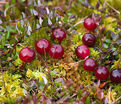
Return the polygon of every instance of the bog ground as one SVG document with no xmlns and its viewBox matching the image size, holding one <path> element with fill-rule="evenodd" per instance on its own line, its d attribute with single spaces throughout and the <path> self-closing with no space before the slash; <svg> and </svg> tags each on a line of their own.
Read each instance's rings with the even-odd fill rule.
<svg viewBox="0 0 121 104">
<path fill-rule="evenodd" d="M 1 0 L 0 3 L 0 103 L 3 104 L 121 104 L 121 0 L 54 0 Z"/>
</svg>

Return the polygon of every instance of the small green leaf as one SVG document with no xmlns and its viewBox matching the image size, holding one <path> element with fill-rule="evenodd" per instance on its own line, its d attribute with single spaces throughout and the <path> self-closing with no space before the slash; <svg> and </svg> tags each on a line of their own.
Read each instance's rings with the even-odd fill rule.
<svg viewBox="0 0 121 104">
<path fill-rule="evenodd" d="M 8 31 L 12 32 L 16 32 L 16 29 L 11 29 Z"/>
<path fill-rule="evenodd" d="M 86 102 L 85 100 L 85 104 L 91 104 L 91 100 L 90 97 L 87 97 Z"/>
<path fill-rule="evenodd" d="M 65 23 L 68 19 L 68 17 L 66 15 L 63 20 Z"/>
<path fill-rule="evenodd" d="M 9 30 L 5 36 L 6 41 L 10 36 L 10 32 Z"/>
<path fill-rule="evenodd" d="M 55 22 L 56 24 L 56 17 L 51 20 L 53 25 Z"/>
<path fill-rule="evenodd" d="M 103 46 L 104 48 L 108 48 L 110 46 L 108 44 L 104 43 Z"/>
<path fill-rule="evenodd" d="M 107 39 L 104 41 L 107 43 L 111 43 L 111 40 Z"/>
<path fill-rule="evenodd" d="M 48 21 L 47 17 L 44 17 L 44 19 L 42 25 L 43 26 L 47 26 L 48 24 L 48 23 L 47 19 Z"/>
<path fill-rule="evenodd" d="M 73 14 L 71 13 L 67 13 L 68 16 L 71 16 Z"/>
</svg>

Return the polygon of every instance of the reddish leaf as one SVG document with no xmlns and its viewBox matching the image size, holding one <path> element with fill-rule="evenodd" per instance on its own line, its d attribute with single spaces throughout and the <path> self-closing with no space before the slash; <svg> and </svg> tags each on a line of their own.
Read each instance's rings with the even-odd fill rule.
<svg viewBox="0 0 121 104">
<path fill-rule="evenodd" d="M 81 101 L 82 103 L 80 104 L 84 104 L 86 100 L 90 93 L 91 92 L 86 92 L 86 93 L 82 99 Z"/>
<path fill-rule="evenodd" d="M 100 84 L 99 88 L 103 88 L 107 83 L 105 81 L 104 83 Z"/>
<path fill-rule="evenodd" d="M 29 95 L 27 95 L 23 102 L 23 104 L 28 104 L 29 102 Z"/>
<path fill-rule="evenodd" d="M 33 104 L 37 104 L 37 100 L 36 93 L 34 93 L 32 97 L 33 101 Z"/>
<path fill-rule="evenodd" d="M 71 81 L 70 79 L 66 84 L 67 87 L 72 85 L 73 83 L 72 79 Z"/>
</svg>

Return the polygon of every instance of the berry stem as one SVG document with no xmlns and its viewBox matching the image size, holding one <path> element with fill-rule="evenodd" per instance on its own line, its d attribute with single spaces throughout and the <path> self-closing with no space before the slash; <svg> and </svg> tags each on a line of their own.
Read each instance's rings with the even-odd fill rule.
<svg viewBox="0 0 121 104">
<path fill-rule="evenodd" d="M 98 47 L 101 51 L 99 55 L 100 56 L 99 61 L 100 59 L 100 64 L 105 64 L 102 62 L 103 58 L 102 60 L 102 55 L 104 55 L 103 44 L 103 42 L 100 34 L 102 33 L 101 28 L 100 30 L 99 25 L 97 28 L 99 32 L 97 32 L 97 35 L 101 43 L 101 47 Z"/>
<path fill-rule="evenodd" d="M 71 65 L 73 65 L 78 64 L 83 61 L 85 60 L 79 60 L 79 61 L 72 63 L 68 64 Z"/>
<path fill-rule="evenodd" d="M 100 31 L 99 25 L 97 28 L 99 32 L 100 33 L 96 33 L 98 34 L 98 38 L 100 39 L 101 44 L 101 48 L 99 48 L 103 51 L 101 52 L 105 52 L 103 50 L 103 43 L 102 39 L 100 35 L 101 33 L 101 29 Z"/>
</svg>

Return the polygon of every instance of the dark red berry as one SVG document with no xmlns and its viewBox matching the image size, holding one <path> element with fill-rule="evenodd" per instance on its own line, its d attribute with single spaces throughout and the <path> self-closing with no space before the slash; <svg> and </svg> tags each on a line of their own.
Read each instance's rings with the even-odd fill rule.
<svg viewBox="0 0 121 104">
<path fill-rule="evenodd" d="M 77 56 L 81 59 L 85 59 L 88 55 L 89 57 L 90 52 L 89 48 L 85 45 L 81 45 L 77 47 L 75 51 Z"/>
<path fill-rule="evenodd" d="M 102 80 L 106 80 L 108 78 L 109 74 L 109 72 L 107 68 L 103 66 L 100 66 L 96 68 L 95 71 L 95 75 L 97 79 Z"/>
<path fill-rule="evenodd" d="M 52 36 L 53 40 L 57 39 L 60 43 L 65 37 L 66 39 L 66 33 L 63 29 L 57 28 L 52 31 Z"/>
<path fill-rule="evenodd" d="M 83 64 L 83 68 L 88 71 L 94 71 L 97 66 L 97 64 L 95 60 L 91 58 L 89 58 L 85 60 Z"/>
<path fill-rule="evenodd" d="M 35 58 L 35 54 L 34 50 L 31 49 L 26 47 L 27 48 L 24 48 L 20 51 L 19 56 L 20 59 L 25 62 L 30 62 Z"/>
<path fill-rule="evenodd" d="M 121 83 L 121 70 L 117 69 L 113 70 L 112 70 L 110 74 L 110 78 L 112 82 L 119 83 Z"/>
<path fill-rule="evenodd" d="M 89 33 L 85 33 L 87 34 L 83 35 L 82 40 L 84 44 L 90 47 L 95 45 L 96 39 L 96 38 L 93 34 Z"/>
<path fill-rule="evenodd" d="M 86 18 L 84 21 L 84 26 L 87 30 L 92 31 L 93 31 L 97 28 L 97 24 L 95 22 L 93 18 Z"/>
<path fill-rule="evenodd" d="M 41 54 L 48 53 L 49 52 L 50 44 L 49 40 L 45 39 L 42 39 L 38 40 L 35 44 L 36 51 Z"/>
<path fill-rule="evenodd" d="M 49 54 L 52 58 L 57 59 L 63 58 L 62 57 L 64 53 L 64 49 L 61 45 L 57 44 L 56 44 L 54 45 L 53 45 L 50 47 Z"/>
</svg>

